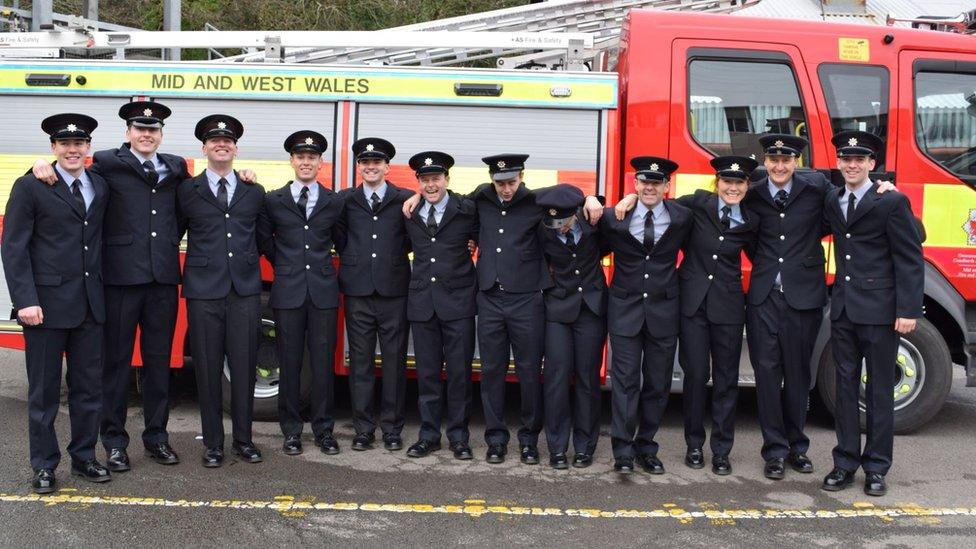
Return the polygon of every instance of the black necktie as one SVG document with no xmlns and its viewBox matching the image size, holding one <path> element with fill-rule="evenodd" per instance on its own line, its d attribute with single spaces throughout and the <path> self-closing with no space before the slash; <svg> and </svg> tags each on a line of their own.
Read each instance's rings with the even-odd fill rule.
<svg viewBox="0 0 976 549">
<path fill-rule="evenodd" d="M 159 178 L 158 172 L 156 171 L 155 167 L 151 161 L 147 160 L 142 164 L 146 171 L 147 178 L 154 188 L 158 184 Z"/>
<path fill-rule="evenodd" d="M 846 215 L 846 220 L 849 224 L 855 212 L 856 206 L 856 197 L 853 192 L 851 192 L 849 198 Z"/>
<path fill-rule="evenodd" d="M 377 193 L 373 192 L 371 196 L 371 209 L 375 212 L 378 208 L 380 203 L 380 199 Z"/>
<path fill-rule="evenodd" d="M 426 223 L 427 228 L 432 232 L 437 229 L 437 223 L 435 215 L 435 209 L 433 204 L 430 204 L 427 218 Z"/>
<path fill-rule="evenodd" d="M 575 252 L 577 248 L 577 244 L 575 236 L 572 231 L 568 231 L 564 236 L 566 245 L 570 250 Z"/>
<path fill-rule="evenodd" d="M 224 209 L 228 209 L 228 193 L 227 188 L 228 182 L 225 178 L 221 177 L 218 181 L 218 189 L 216 197 L 218 202 Z"/>
<path fill-rule="evenodd" d="M 647 211 L 645 215 L 644 232 L 643 240 L 644 246 L 648 248 L 653 247 L 655 240 L 655 235 L 653 219 L 653 214 L 651 211 Z"/>
<path fill-rule="evenodd" d="M 75 179 L 71 185 L 72 189 L 72 193 L 76 201 L 79 205 L 82 211 L 86 213 L 87 209 L 86 204 L 83 196 L 81 192 L 81 182 L 79 179 Z"/>
<path fill-rule="evenodd" d="M 732 210 L 730 206 L 726 205 L 721 208 L 722 214 L 720 220 L 722 226 L 724 230 L 728 230 L 731 226 L 731 219 L 730 214 Z"/>
<path fill-rule="evenodd" d="M 775 205 L 781 212 L 785 207 L 786 203 L 788 199 L 788 193 L 784 190 L 779 190 L 773 199 Z"/>
<path fill-rule="evenodd" d="M 303 185 L 298 199 L 297 204 L 303 216 L 307 218 L 307 207 L 309 191 L 308 187 Z"/>
</svg>

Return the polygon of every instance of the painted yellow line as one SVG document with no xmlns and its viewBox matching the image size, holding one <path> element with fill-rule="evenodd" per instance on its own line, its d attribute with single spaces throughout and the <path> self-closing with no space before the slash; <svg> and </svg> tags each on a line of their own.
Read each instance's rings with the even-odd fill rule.
<svg viewBox="0 0 976 549">
<path fill-rule="evenodd" d="M 670 519 L 685 523 L 700 519 L 715 521 L 758 520 L 835 519 L 875 518 L 887 521 L 899 518 L 976 517 L 976 507 L 925 507 L 909 503 L 886 507 L 864 502 L 853 503 L 849 508 L 827 509 L 775 509 L 769 508 L 729 509 L 709 508 L 698 510 L 689 510 L 672 503 L 662 504 L 660 509 L 625 509 L 609 510 L 593 508 L 568 508 L 486 504 L 483 500 L 467 500 L 462 504 L 378 503 L 366 502 L 321 502 L 284 495 L 268 500 L 194 500 L 145 497 L 82 495 L 73 490 L 66 489 L 55 495 L 34 495 L 0 494 L 0 503 L 85 506 L 102 505 L 114 506 L 229 509 L 240 510 L 268 510 L 278 512 L 290 517 L 304 516 L 306 512 L 323 511 L 352 511 L 392 513 L 463 515 L 473 517 L 497 515 L 599 519 Z"/>
</svg>

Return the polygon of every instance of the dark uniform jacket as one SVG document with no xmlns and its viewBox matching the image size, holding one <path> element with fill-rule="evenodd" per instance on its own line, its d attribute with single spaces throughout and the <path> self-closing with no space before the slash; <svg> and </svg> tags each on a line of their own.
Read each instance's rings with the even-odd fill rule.
<svg viewBox="0 0 976 549">
<path fill-rule="evenodd" d="M 239 296 L 259 295 L 262 290 L 256 234 L 259 215 L 263 215 L 265 196 L 264 188 L 257 184 L 245 184 L 239 179 L 227 209 L 220 205 L 210 188 L 205 171 L 195 177 L 184 180 L 178 188 L 178 199 L 183 218 L 180 235 L 189 229 L 187 252 L 185 256 L 182 295 L 189 299 L 222 299 L 228 295 L 232 286 Z"/>
<path fill-rule="evenodd" d="M 455 320 L 475 316 L 476 310 L 477 275 L 467 245 L 468 241 L 478 239 L 478 215 L 473 201 L 450 192 L 444 212 L 436 230 L 432 232 L 426 227 L 426 221 L 419 213 L 419 205 L 412 217 L 405 222 L 414 253 L 412 273 L 408 292 L 407 314 L 409 321 L 425 321 L 431 319 L 435 313 L 440 320 Z"/>
<path fill-rule="evenodd" d="M 745 297 L 742 285 L 741 254 L 745 246 L 751 243 L 756 235 L 757 225 L 755 217 L 745 206 L 740 204 L 740 212 L 744 222 L 725 231 L 720 222 L 717 194 L 704 190 L 697 190 L 694 194 L 682 196 L 676 200 L 693 211 L 694 225 L 684 247 L 684 257 L 679 270 L 681 293 L 681 308 L 683 316 L 693 316 L 703 304 L 709 322 L 716 324 L 739 324 L 745 321 Z"/>
<path fill-rule="evenodd" d="M 675 336 L 679 330 L 679 284 L 675 268 L 679 249 L 683 246 L 693 224 L 693 218 L 690 210 L 672 200 L 665 200 L 664 204 L 670 216 L 670 224 L 665 232 L 652 247 L 648 248 L 629 233 L 629 227 L 634 211 L 630 211 L 623 220 L 616 220 L 613 208 L 607 208 L 599 223 L 600 230 L 614 253 L 614 271 L 609 290 L 608 313 L 608 327 L 611 334 L 625 336 L 635 336 L 640 332 L 645 322 L 651 335 L 655 337 Z"/>
<path fill-rule="evenodd" d="M 290 182 L 283 187 L 267 193 L 265 199 L 266 216 L 262 216 L 262 222 L 258 232 L 260 249 L 274 266 L 274 280 L 271 290 L 269 306 L 276 309 L 293 309 L 301 307 L 308 296 L 317 309 L 337 308 L 339 303 L 339 291 L 336 269 L 333 263 L 333 232 L 344 207 L 342 199 L 330 189 L 318 184 L 318 198 L 307 220 L 292 195 Z"/>
<path fill-rule="evenodd" d="M 825 197 L 825 216 L 832 231 L 836 265 L 836 273 L 831 295 L 831 318 L 836 319 L 845 311 L 851 321 L 858 324 L 893 325 L 896 318 L 921 318 L 924 281 L 924 263 L 919 235 L 915 225 L 908 198 L 902 193 L 892 192 L 877 194 L 877 185 L 873 183 L 857 206 L 851 220 L 846 221 L 839 205 L 839 197 L 847 188 L 832 190 Z"/>
<path fill-rule="evenodd" d="M 821 240 L 826 233 L 823 228 L 823 203 L 826 193 L 833 188 L 820 172 L 794 173 L 791 191 L 783 211 L 777 208 L 769 191 L 767 177 L 751 185 L 743 203 L 759 221 L 759 231 L 753 250 L 749 251 L 752 264 L 747 302 L 751 305 L 759 305 L 764 301 L 774 286 L 777 273 L 781 273 L 780 277 L 785 300 L 792 308 L 800 310 L 818 309 L 826 305 L 825 256 Z"/>
<path fill-rule="evenodd" d="M 102 237 L 108 190 L 104 178 L 88 170 L 95 196 L 85 213 L 59 174 L 57 185 L 50 186 L 31 175 L 22 176 L 14 183 L 6 208 L 0 252 L 14 311 L 31 306 L 41 306 L 43 314 L 42 328 L 67 329 L 78 327 L 90 312 L 97 324 L 105 320 L 102 265 Z"/>
<path fill-rule="evenodd" d="M 548 288 L 552 285 L 547 266 L 543 258 L 539 241 L 538 228 L 543 216 L 542 210 L 536 203 L 536 195 L 544 190 L 528 191 L 523 182 L 508 205 L 503 208 L 492 184 L 480 185 L 469 197 L 475 200 L 479 217 L 480 227 L 478 243 L 479 247 L 477 269 L 480 290 L 489 290 L 497 281 L 506 291 L 516 293 L 535 292 Z"/>
<path fill-rule="evenodd" d="M 398 187 L 387 181 L 387 189 L 377 211 L 373 212 L 363 192 L 362 185 L 341 190 L 338 195 L 345 205 L 335 238 L 340 258 L 339 282 L 342 293 L 352 296 L 369 296 L 375 293 L 385 297 L 406 296 L 410 279 L 409 244 L 405 229 L 402 205 L 405 200 L 413 196 L 413 192 Z"/>
<path fill-rule="evenodd" d="M 581 307 L 585 305 L 590 311 L 599 316 L 605 316 L 607 311 L 607 287 L 601 259 L 609 253 L 609 247 L 601 236 L 598 229 L 586 222 L 581 208 L 577 213 L 576 223 L 581 229 L 581 237 L 574 250 L 567 246 L 562 235 L 557 231 L 539 224 L 539 239 L 543 247 L 543 252 L 552 274 L 554 286 L 545 291 L 546 316 L 549 321 L 565 323 L 573 323 L 579 316 Z"/>
<path fill-rule="evenodd" d="M 108 185 L 110 195 L 104 223 L 104 278 L 107 285 L 131 285 L 151 283 L 178 284 L 180 280 L 179 249 L 181 238 L 178 225 L 176 190 L 179 184 L 189 177 L 184 158 L 157 152 L 160 161 L 170 170 L 166 177 L 153 186 L 140 162 L 131 152 L 128 143 L 117 149 L 99 151 L 94 154 L 91 170 L 104 177 Z"/>
</svg>

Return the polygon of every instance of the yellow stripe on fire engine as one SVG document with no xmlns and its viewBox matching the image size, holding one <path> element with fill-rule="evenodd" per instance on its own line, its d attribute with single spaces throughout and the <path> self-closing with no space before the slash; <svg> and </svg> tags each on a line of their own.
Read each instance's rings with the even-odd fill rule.
<svg viewBox="0 0 976 549">
<path fill-rule="evenodd" d="M 463 104 L 532 105 L 571 108 L 614 108 L 617 103 L 617 85 L 615 79 L 598 76 L 578 75 L 554 76 L 550 73 L 478 73 L 473 71 L 419 70 L 375 70 L 368 69 L 268 67 L 230 68 L 201 65 L 148 67 L 132 64 L 101 65 L 63 63 L 51 64 L 8 65 L 0 69 L 0 92 L 70 95 L 76 94 L 93 95 L 176 97 L 264 98 L 278 100 L 318 100 L 393 101 L 414 103 Z M 67 86 L 47 87 L 27 84 L 26 75 L 39 72 L 63 74 L 70 78 Z M 500 95 L 482 95 L 476 90 L 470 95 L 458 95 L 454 84 L 499 84 L 502 88 Z"/>
<path fill-rule="evenodd" d="M 678 197 L 694 193 L 696 190 L 703 189 L 713 191 L 714 187 L 712 186 L 715 181 L 715 174 L 686 174 L 678 173 L 675 179 L 674 197 Z"/>
<path fill-rule="evenodd" d="M 924 199 L 923 204 L 922 219 L 926 232 L 926 246 L 956 247 L 960 248 L 973 247 L 969 242 L 970 230 L 975 229 L 970 220 L 976 222 L 976 193 L 969 186 L 954 184 L 949 185 L 928 183 L 923 186 Z"/>
<path fill-rule="evenodd" d="M 24 155 L 0 154 L 0 204 L 5 205 L 14 182 L 31 168 L 36 160 L 43 158 L 49 161 L 53 161 L 53 157 L 49 157 L 42 155 Z"/>
</svg>

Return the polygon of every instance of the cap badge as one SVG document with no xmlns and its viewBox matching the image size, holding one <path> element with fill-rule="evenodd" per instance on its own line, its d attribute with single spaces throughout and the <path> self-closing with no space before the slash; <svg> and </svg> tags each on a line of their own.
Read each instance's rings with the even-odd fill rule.
<svg viewBox="0 0 976 549">
<path fill-rule="evenodd" d="M 753 152 L 753 154 L 750 154 L 749 158 L 753 160 L 757 159 L 756 158 L 756 156 Z"/>
<path fill-rule="evenodd" d="M 556 209 L 552 208 L 548 210 L 549 215 L 554 217 L 556 216 L 558 212 Z"/>
<path fill-rule="evenodd" d="M 76 132 L 78 129 L 76 125 L 74 124 L 68 124 L 66 128 L 66 131 L 71 132 Z"/>
<path fill-rule="evenodd" d="M 738 163 L 734 163 L 730 166 L 730 170 L 735 171 L 740 171 L 740 166 Z"/>
<path fill-rule="evenodd" d="M 373 144 L 367 144 L 365 150 L 370 152 L 374 151 L 375 148 Z"/>
<path fill-rule="evenodd" d="M 315 144 L 314 140 L 310 137 L 307 137 L 304 142 L 305 142 L 306 145 L 313 145 Z"/>
<path fill-rule="evenodd" d="M 774 146 L 777 147 L 784 147 L 785 145 L 785 144 L 782 140 L 778 140 L 774 142 Z"/>
<path fill-rule="evenodd" d="M 505 161 L 498 161 L 496 165 L 497 165 L 498 168 L 505 168 L 506 166 L 506 165 Z"/>
<path fill-rule="evenodd" d="M 650 166 L 650 170 L 653 171 L 658 171 L 659 169 L 659 165 L 656 163 L 652 163 Z"/>
<path fill-rule="evenodd" d="M 226 129 L 227 125 L 225 122 L 222 121 L 217 124 L 217 128 L 221 129 L 222 130 Z"/>
<path fill-rule="evenodd" d="M 857 146 L 858 144 L 858 139 L 856 138 L 850 138 L 848 141 L 848 145 L 851 146 Z"/>
<path fill-rule="evenodd" d="M 428 157 L 429 158 L 425 158 L 424 163 L 425 166 L 429 166 L 433 165 L 433 161 L 432 159 Z"/>
<path fill-rule="evenodd" d="M 143 115 L 146 117 L 152 117 L 153 113 L 151 109 L 148 108 L 143 111 Z"/>
</svg>

